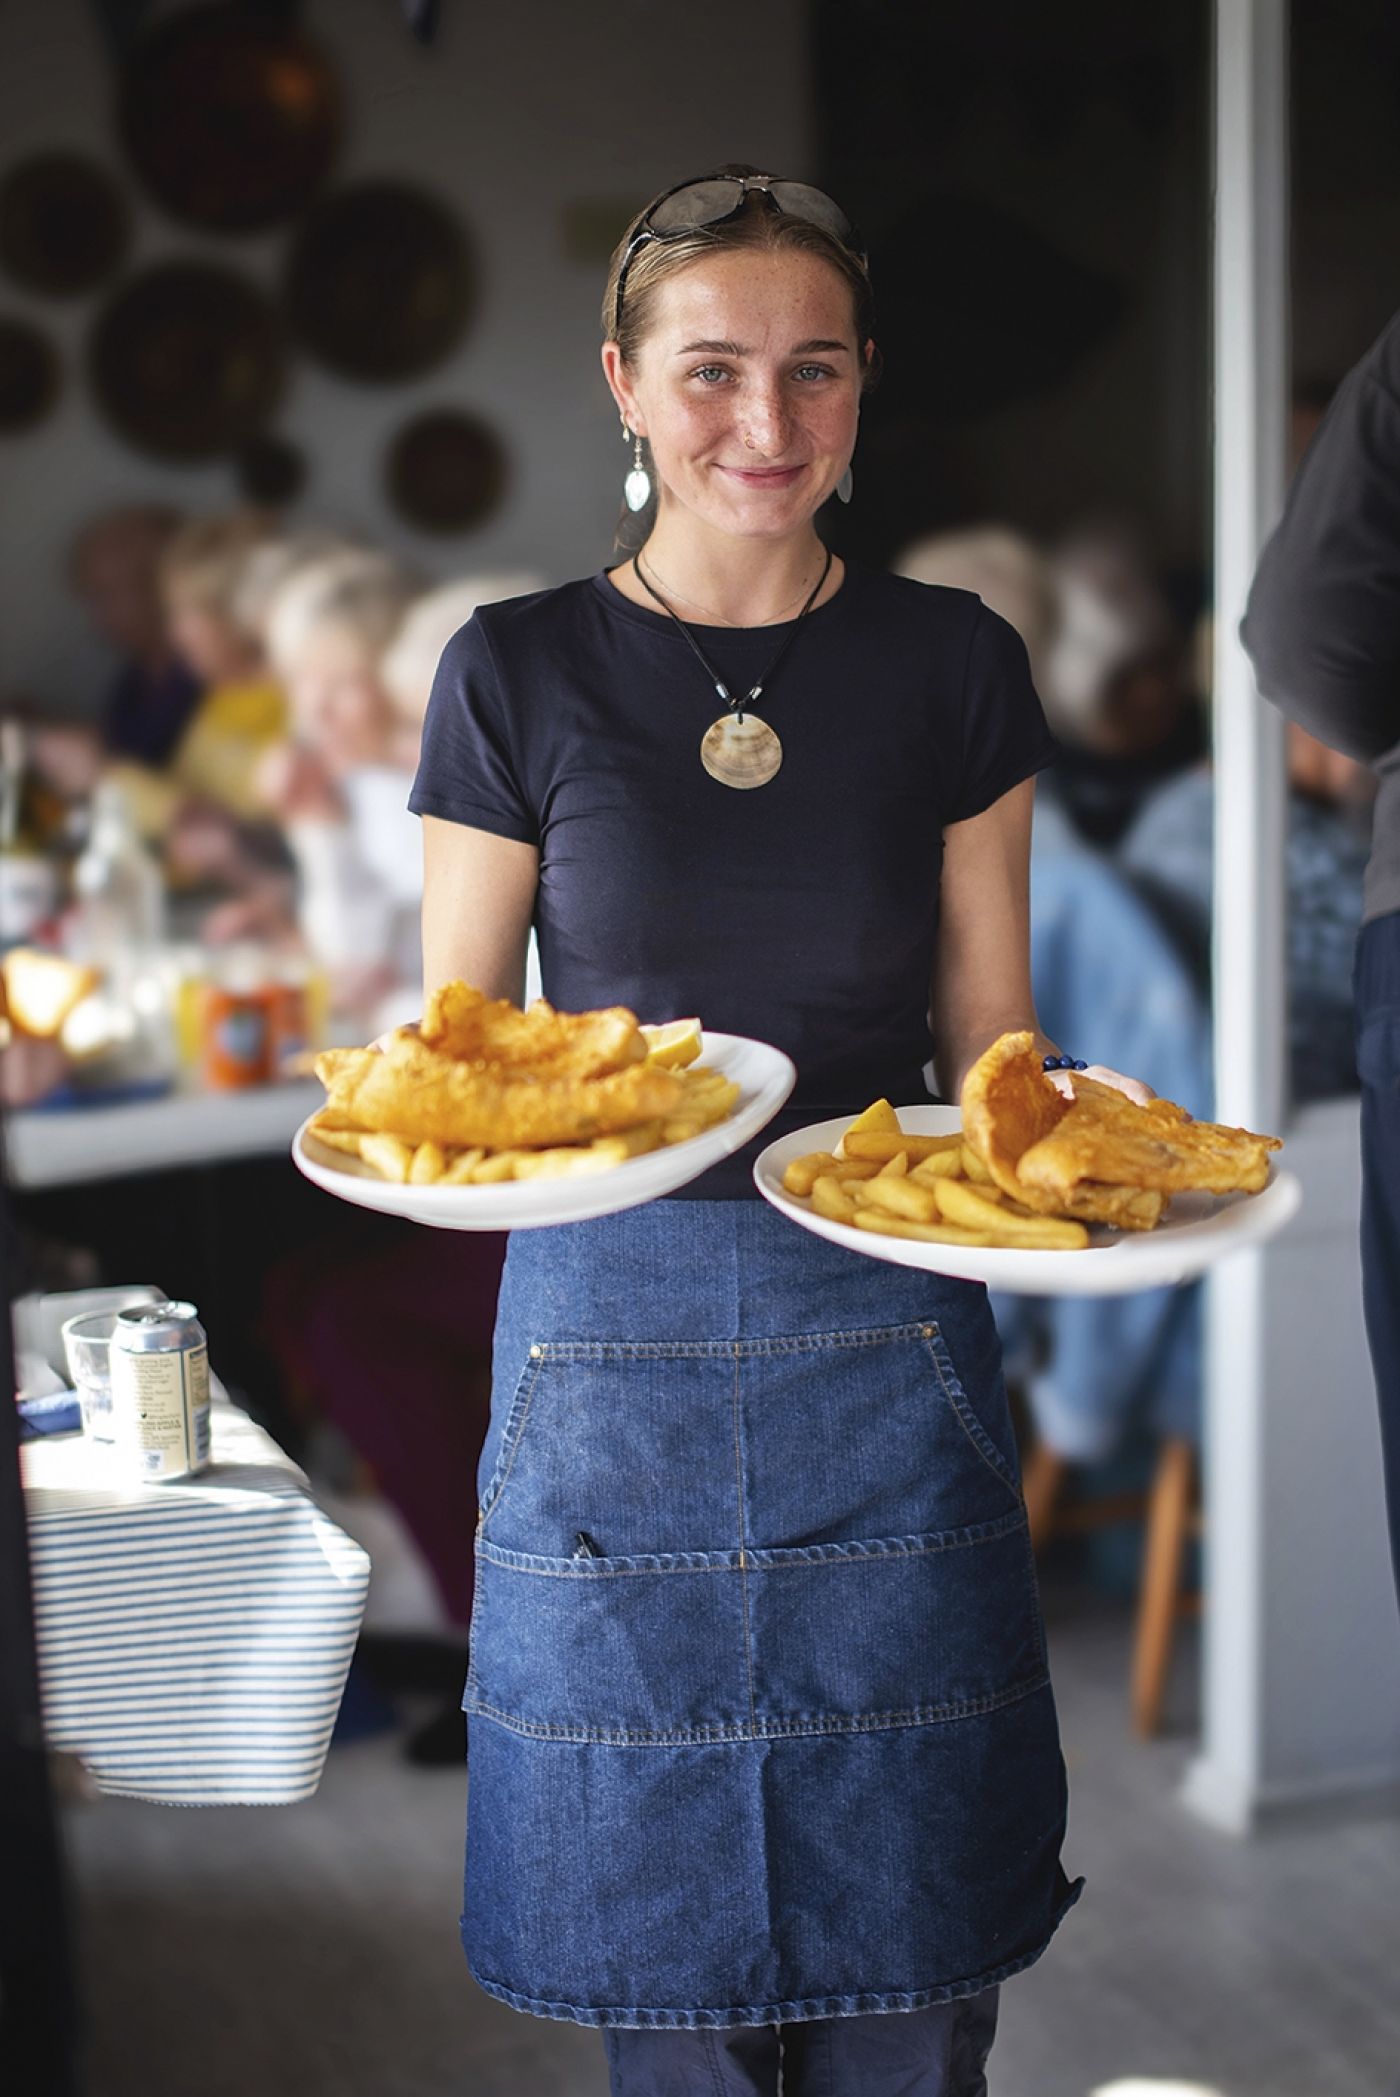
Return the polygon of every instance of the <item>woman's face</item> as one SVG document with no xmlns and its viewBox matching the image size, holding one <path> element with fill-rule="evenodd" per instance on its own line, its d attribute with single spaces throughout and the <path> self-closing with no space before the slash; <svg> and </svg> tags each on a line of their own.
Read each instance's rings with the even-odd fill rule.
<svg viewBox="0 0 1400 2097">
<path fill-rule="evenodd" d="M 175 597 L 167 608 L 167 632 L 173 649 L 194 676 L 208 686 L 248 678 L 257 668 L 257 654 L 234 625 L 215 609 L 196 600 L 183 600 Z"/>
<path fill-rule="evenodd" d="M 852 289 L 835 268 L 818 256 L 797 250 L 734 249 L 694 262 L 659 286 L 652 325 L 630 372 L 621 363 L 615 343 L 604 345 L 604 368 L 627 422 L 649 440 L 663 508 L 674 504 L 718 531 L 744 538 L 778 538 L 804 525 L 834 489 L 850 459 L 856 437 L 863 355 L 855 334 Z"/>
<path fill-rule="evenodd" d="M 333 772 L 341 773 L 358 765 L 382 763 L 395 723 L 389 699 L 379 679 L 371 652 L 351 636 L 327 629 L 308 637 L 283 675 L 299 739 L 314 749 Z"/>
</svg>

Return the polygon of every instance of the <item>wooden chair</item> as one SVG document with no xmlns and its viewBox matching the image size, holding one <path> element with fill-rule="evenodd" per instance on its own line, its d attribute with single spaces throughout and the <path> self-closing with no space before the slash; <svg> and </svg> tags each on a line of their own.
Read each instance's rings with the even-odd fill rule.
<svg viewBox="0 0 1400 2097">
<path fill-rule="evenodd" d="M 1159 1733 L 1164 1696 L 1178 1622 L 1199 1614 L 1200 1595 L 1182 1590 L 1187 1543 L 1201 1535 L 1196 1448 L 1187 1440 L 1169 1437 L 1161 1442 L 1153 1477 L 1146 1491 L 1113 1492 L 1062 1507 L 1063 1490 L 1073 1465 L 1041 1443 L 1031 1449 L 1024 1468 L 1024 1491 L 1032 1543 L 1038 1554 L 1053 1536 L 1090 1532 L 1130 1521 L 1144 1521 L 1144 1549 L 1139 1589 L 1130 1694 L 1131 1725 L 1138 1738 L 1149 1739 Z"/>
</svg>

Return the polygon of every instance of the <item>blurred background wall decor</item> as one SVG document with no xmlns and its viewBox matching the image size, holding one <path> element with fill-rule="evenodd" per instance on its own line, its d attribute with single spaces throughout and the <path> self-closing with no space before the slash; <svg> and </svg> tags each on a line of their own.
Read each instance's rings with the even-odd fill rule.
<svg viewBox="0 0 1400 2097">
<path fill-rule="evenodd" d="M 296 115 L 310 119 L 319 157 L 282 152 L 275 182 L 237 206 L 214 195 L 171 211 L 173 192 L 217 177 L 217 153 L 192 154 L 179 133 L 180 104 L 154 67 L 143 95 L 122 99 L 120 66 L 89 0 L 14 0 L 0 16 L 0 178 L 42 154 L 79 153 L 118 200 L 131 228 L 125 256 L 100 281 L 60 300 L 23 281 L 0 255 L 0 321 L 37 329 L 59 361 L 63 393 L 44 419 L 7 441 L 0 472 L 24 497 L 0 510 L 0 682 L 43 703 L 78 707 L 102 670 L 102 652 L 74 615 L 62 580 L 68 543 L 85 518 L 115 501 L 158 500 L 192 511 L 227 505 L 245 494 L 235 458 L 204 456 L 176 469 L 135 453 L 107 427 L 84 376 L 97 315 L 132 276 L 177 264 L 223 270 L 278 307 L 290 272 L 319 314 L 304 357 L 284 342 L 285 386 L 255 427 L 297 448 L 306 474 L 292 511 L 374 538 L 430 573 L 448 574 L 461 553 L 474 569 L 526 567 L 553 581 L 595 563 L 608 548 L 616 512 L 617 425 L 596 365 L 597 307 L 606 255 L 636 203 L 679 167 L 704 166 L 746 138 L 783 166 L 810 162 L 814 124 L 804 12 L 797 0 L 668 19 L 663 37 L 640 0 L 592 14 L 564 6 L 444 10 L 433 44 L 418 44 L 389 0 L 315 0 L 296 11 Z M 316 270 L 336 267 L 326 248 L 367 236 L 343 215 L 365 183 L 414 191 L 443 237 L 464 243 L 457 286 L 426 285 L 431 366 L 347 374 L 327 367 L 318 329 L 343 330 Z M 509 461 L 509 486 L 466 541 L 445 545 L 398 515 L 385 487 L 386 453 L 416 416 L 469 409 Z M 182 21 L 228 10 L 148 6 L 143 16 L 158 47 Z M 250 146 L 231 155 L 242 183 L 260 182 L 267 156 Z M 150 174 L 133 165 L 129 140 L 152 137 Z M 721 29 L 743 38 L 743 64 L 726 52 Z M 315 195 L 339 214 L 320 219 L 306 208 Z M 235 137 L 245 103 L 231 102 Z"/>
</svg>

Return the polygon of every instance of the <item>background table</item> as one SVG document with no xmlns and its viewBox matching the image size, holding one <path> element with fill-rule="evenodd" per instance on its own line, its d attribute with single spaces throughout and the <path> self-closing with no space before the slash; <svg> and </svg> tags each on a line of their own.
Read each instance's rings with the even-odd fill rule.
<svg viewBox="0 0 1400 2097">
<path fill-rule="evenodd" d="M 22 1451 L 45 1733 L 50 1746 L 77 1755 L 103 1792 L 172 1804 L 291 1803 L 310 1796 L 319 1780 L 364 1608 L 369 1558 L 314 1505 L 301 1471 L 220 1389 L 214 1406 L 211 1469 L 190 1480 L 124 1488 L 108 1483 L 99 1454 L 81 1437 L 28 1443 Z"/>
<path fill-rule="evenodd" d="M 326 1097 L 319 1081 L 308 1079 L 223 1092 L 182 1089 L 152 1100 L 61 1109 L 35 1109 L 11 1113 L 5 1120 L 9 1178 L 18 1189 L 37 1189 L 288 1151 L 297 1127 Z"/>
<path fill-rule="evenodd" d="M 53 1286 L 60 1275 L 115 1284 L 134 1274 L 160 1275 L 177 1295 L 194 1300 L 208 1333 L 211 1353 L 230 1389 L 279 1440 L 296 1450 L 298 1427 L 260 1324 L 267 1281 L 281 1263 L 318 1240 L 356 1243 L 367 1235 L 353 1210 L 311 1186 L 291 1163 L 291 1139 L 301 1121 L 324 1101 L 324 1090 L 314 1078 L 225 1092 L 180 1089 L 152 1100 L 9 1113 L 4 1120 L 5 1161 L 22 1247 L 37 1249 L 24 1278 L 30 1288 Z"/>
</svg>

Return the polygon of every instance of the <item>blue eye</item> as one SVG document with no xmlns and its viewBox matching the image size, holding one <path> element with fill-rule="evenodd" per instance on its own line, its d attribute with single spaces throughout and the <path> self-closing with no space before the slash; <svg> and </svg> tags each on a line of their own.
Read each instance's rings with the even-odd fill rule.
<svg viewBox="0 0 1400 2097">
<path fill-rule="evenodd" d="M 716 365 L 707 365 L 692 372 L 691 376 L 701 380 L 707 384 L 715 377 L 722 379 L 729 377 L 726 368 Z"/>
<path fill-rule="evenodd" d="M 833 375 L 830 367 L 817 364 L 808 364 L 798 368 L 793 376 L 801 378 L 806 374 L 814 375 L 818 379 L 828 377 Z"/>
</svg>

